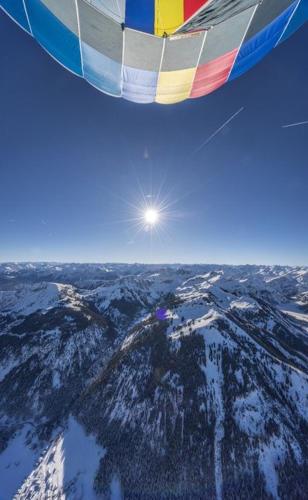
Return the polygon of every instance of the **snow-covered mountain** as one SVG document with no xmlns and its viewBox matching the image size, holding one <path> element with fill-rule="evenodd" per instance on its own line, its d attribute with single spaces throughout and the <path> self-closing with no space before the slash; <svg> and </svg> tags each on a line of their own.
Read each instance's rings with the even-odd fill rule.
<svg viewBox="0 0 308 500">
<path fill-rule="evenodd" d="M 258 499 L 263 498 L 308 499 L 308 269 L 272 266 L 219 266 L 213 265 L 171 266 L 20 263 L 0 264 L 0 499 L 148 499 Z"/>
</svg>

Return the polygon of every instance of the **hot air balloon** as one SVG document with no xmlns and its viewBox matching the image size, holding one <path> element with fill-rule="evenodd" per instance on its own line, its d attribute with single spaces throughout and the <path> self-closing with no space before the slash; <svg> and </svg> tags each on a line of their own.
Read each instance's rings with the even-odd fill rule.
<svg viewBox="0 0 308 500">
<path fill-rule="evenodd" d="M 206 95 L 247 71 L 303 24 L 308 18 L 308 0 L 0 0 L 0 7 L 34 38 L 58 62 L 74 73 L 84 78 L 95 87 L 105 93 L 140 103 L 156 103 L 169 104 Z"/>
</svg>

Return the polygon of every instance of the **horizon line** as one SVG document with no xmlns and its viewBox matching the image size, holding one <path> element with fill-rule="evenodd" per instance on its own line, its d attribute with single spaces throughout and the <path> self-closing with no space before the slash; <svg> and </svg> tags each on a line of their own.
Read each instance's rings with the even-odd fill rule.
<svg viewBox="0 0 308 500">
<path fill-rule="evenodd" d="M 0 265 L 21 264 L 21 265 L 30 264 L 43 264 L 66 265 L 98 265 L 102 266 L 113 265 L 121 265 L 132 266 L 136 265 L 143 266 L 221 266 L 244 267 L 248 266 L 253 267 L 287 267 L 294 268 L 301 267 L 308 268 L 308 264 L 286 264 L 252 263 L 240 263 L 236 264 L 234 263 L 204 262 L 156 262 L 142 262 L 134 261 L 130 262 L 120 261 L 107 261 L 103 262 L 95 261 L 69 261 L 47 260 L 24 260 L 0 261 Z"/>
</svg>

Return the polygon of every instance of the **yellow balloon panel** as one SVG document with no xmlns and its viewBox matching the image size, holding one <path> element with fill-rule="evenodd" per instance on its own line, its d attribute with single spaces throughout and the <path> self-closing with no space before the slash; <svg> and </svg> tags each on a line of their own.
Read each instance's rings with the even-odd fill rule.
<svg viewBox="0 0 308 500">
<path fill-rule="evenodd" d="M 176 103 L 189 98 L 194 80 L 196 71 L 196 68 L 192 68 L 188 69 L 174 71 L 162 72 L 159 74 L 156 98 L 157 103 L 165 104 L 169 104 Z"/>
<path fill-rule="evenodd" d="M 174 33 L 184 22 L 184 0 L 155 0 L 155 34 L 163 37 L 164 33 L 169 34 Z"/>
</svg>

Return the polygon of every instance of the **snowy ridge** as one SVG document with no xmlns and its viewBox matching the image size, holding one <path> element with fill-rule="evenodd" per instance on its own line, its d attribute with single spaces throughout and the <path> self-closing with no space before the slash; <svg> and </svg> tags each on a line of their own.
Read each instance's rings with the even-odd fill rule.
<svg viewBox="0 0 308 500">
<path fill-rule="evenodd" d="M 82 498 L 89 500 L 95 500 L 97 497 L 94 492 L 93 487 L 93 479 L 100 460 L 104 454 L 104 450 L 95 443 L 95 439 L 91 436 L 86 436 L 82 428 L 74 419 L 70 418 L 67 428 L 53 441 L 45 453 L 39 460 L 32 472 L 15 495 L 14 500 L 23 500 L 27 498 L 34 500 L 39 500 L 50 497 L 71 499 Z"/>
</svg>

